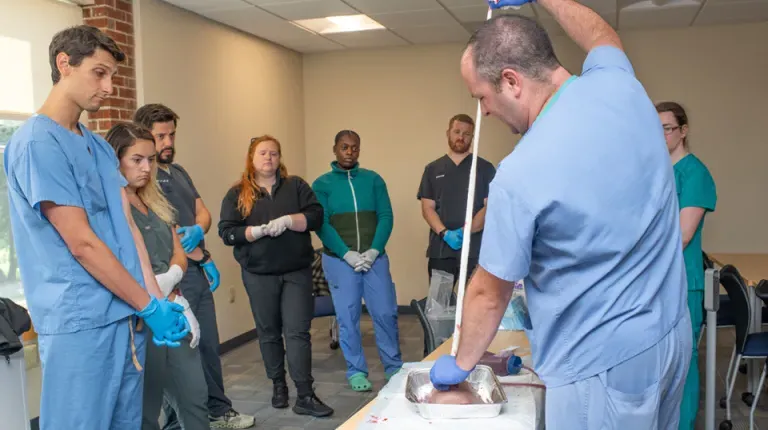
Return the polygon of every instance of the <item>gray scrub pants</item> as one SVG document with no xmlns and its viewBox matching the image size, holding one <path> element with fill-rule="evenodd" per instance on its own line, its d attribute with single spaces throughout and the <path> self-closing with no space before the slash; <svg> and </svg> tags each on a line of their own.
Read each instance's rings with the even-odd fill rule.
<svg viewBox="0 0 768 430">
<path fill-rule="evenodd" d="M 201 267 L 188 259 L 188 268 L 179 286 L 183 296 L 188 301 L 193 312 L 199 323 L 200 329 L 200 342 L 198 346 L 208 391 L 208 399 L 207 404 L 210 416 L 222 416 L 232 408 L 231 400 L 225 395 L 222 368 L 219 353 L 219 339 L 213 295 L 210 290 L 209 284 Z M 166 418 L 165 430 L 180 430 L 181 428 L 171 405 L 166 402 L 163 407 Z"/>
<path fill-rule="evenodd" d="M 207 394 L 208 390 L 202 368 L 199 350 L 190 348 L 188 339 L 184 339 L 179 347 L 173 348 L 155 345 L 149 333 L 147 337 L 143 399 L 142 430 L 160 430 L 159 419 L 165 391 L 166 397 L 178 414 L 178 420 L 185 430 L 210 430 L 207 403 Z"/>
</svg>

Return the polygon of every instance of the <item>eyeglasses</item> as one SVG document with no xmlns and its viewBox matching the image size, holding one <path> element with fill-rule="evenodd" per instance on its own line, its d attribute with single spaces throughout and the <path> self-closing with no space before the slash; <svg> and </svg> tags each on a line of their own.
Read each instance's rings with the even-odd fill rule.
<svg viewBox="0 0 768 430">
<path fill-rule="evenodd" d="M 679 126 L 664 126 L 663 128 L 665 136 L 666 135 L 672 134 L 675 130 L 682 128 Z"/>
</svg>

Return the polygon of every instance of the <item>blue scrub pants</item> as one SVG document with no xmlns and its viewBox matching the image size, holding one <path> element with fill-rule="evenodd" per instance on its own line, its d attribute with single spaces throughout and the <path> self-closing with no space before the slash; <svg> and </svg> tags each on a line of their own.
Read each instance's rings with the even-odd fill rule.
<svg viewBox="0 0 768 430">
<path fill-rule="evenodd" d="M 687 311 L 679 322 L 660 342 L 634 357 L 595 376 L 566 385 L 547 389 L 546 396 L 546 429 L 551 430 L 594 430 L 598 429 L 615 430 L 675 430 L 678 426 L 683 389 L 690 361 L 692 345 L 690 318 Z"/>
<path fill-rule="evenodd" d="M 360 320 L 363 298 L 372 319 L 379 355 L 387 374 L 394 373 L 403 366 L 399 342 L 399 331 L 397 321 L 397 304 L 395 288 L 391 278 L 388 255 L 384 254 L 378 257 L 368 272 L 357 272 L 343 260 L 324 254 L 322 260 L 325 276 L 328 281 L 338 323 L 340 343 L 347 365 L 347 378 L 359 373 L 368 375 L 368 368 L 361 343 Z"/>
<path fill-rule="evenodd" d="M 145 354 L 145 328 L 140 333 L 135 330 L 136 317 L 130 317 L 106 326 L 67 334 L 39 335 L 38 342 L 42 372 L 42 386 L 40 412 L 40 430 L 113 430 L 140 429 L 142 417 L 143 374 L 136 366 L 137 362 L 143 369 Z"/>
</svg>

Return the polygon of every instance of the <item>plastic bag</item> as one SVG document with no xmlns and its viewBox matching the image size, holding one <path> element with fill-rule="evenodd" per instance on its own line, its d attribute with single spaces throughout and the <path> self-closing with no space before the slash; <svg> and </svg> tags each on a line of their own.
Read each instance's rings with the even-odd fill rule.
<svg viewBox="0 0 768 430">
<path fill-rule="evenodd" d="M 527 329 L 531 329 L 531 323 L 525 297 L 524 285 L 522 281 L 515 283 L 513 295 L 508 305 L 498 330 L 517 331 L 521 331 Z"/>
<path fill-rule="evenodd" d="M 452 274 L 442 271 L 433 269 L 431 279 L 429 291 L 425 307 L 426 316 L 438 344 L 442 343 L 453 335 L 455 320 L 456 306 L 451 304 L 451 299 L 453 294 L 454 278 Z"/>
</svg>

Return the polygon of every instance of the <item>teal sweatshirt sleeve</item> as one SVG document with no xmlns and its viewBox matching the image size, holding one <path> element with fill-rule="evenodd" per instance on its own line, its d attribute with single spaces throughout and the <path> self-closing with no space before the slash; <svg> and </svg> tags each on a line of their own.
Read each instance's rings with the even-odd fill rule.
<svg viewBox="0 0 768 430">
<path fill-rule="evenodd" d="M 350 249 L 344 242 L 334 227 L 330 223 L 331 210 L 328 203 L 330 197 L 328 192 L 323 185 L 322 180 L 322 176 L 313 183 L 312 187 L 318 200 L 324 209 L 323 223 L 317 233 L 324 246 L 341 259 Z"/>
<path fill-rule="evenodd" d="M 377 225 L 372 244 L 372 248 L 383 254 L 386 245 L 391 235 L 393 227 L 393 212 L 389 195 L 387 189 L 386 184 L 381 176 L 377 174 L 374 180 L 374 193 L 376 205 Z"/>
</svg>

